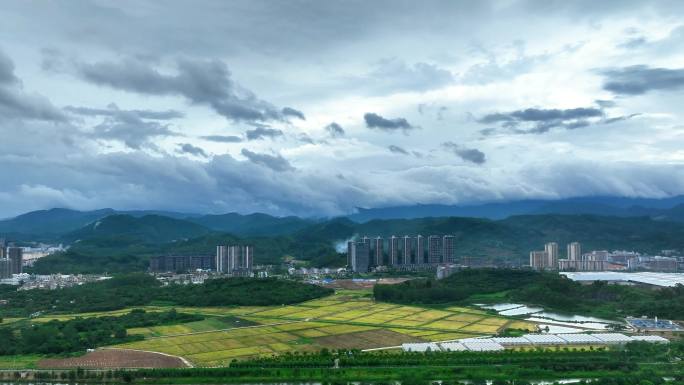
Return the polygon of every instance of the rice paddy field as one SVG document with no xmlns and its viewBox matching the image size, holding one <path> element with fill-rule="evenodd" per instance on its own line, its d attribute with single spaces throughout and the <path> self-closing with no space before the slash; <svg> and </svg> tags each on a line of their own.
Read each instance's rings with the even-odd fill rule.
<svg viewBox="0 0 684 385">
<path fill-rule="evenodd" d="M 228 365 L 232 360 L 292 352 L 310 352 L 322 349 L 371 349 L 398 346 L 406 342 L 443 341 L 475 336 L 492 335 L 505 328 L 513 328 L 535 330 L 535 324 L 501 316 L 491 315 L 479 310 L 461 307 L 438 309 L 375 302 L 366 296 L 344 293 L 291 306 L 269 307 L 193 308 L 176 307 L 179 312 L 200 314 L 206 316 L 204 320 L 185 324 L 144 328 L 129 329 L 129 334 L 143 334 L 146 340 L 116 346 L 120 348 L 159 352 L 183 357 L 196 366 L 209 367 Z"/>
</svg>

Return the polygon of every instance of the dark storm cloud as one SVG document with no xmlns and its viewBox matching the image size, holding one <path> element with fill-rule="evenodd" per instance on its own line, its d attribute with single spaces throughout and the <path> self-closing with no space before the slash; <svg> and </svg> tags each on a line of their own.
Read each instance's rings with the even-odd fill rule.
<svg viewBox="0 0 684 385">
<path fill-rule="evenodd" d="M 131 59 L 118 62 L 81 63 L 77 69 L 80 76 L 89 82 L 122 90 L 144 94 L 159 95 L 181 95 L 194 104 L 206 105 L 222 116 L 235 121 L 258 121 L 279 120 L 283 119 L 283 113 L 267 102 L 260 99 L 250 91 L 239 86 L 232 80 L 230 71 L 224 63 L 218 60 L 195 60 L 181 59 L 176 62 L 176 74 L 162 73 L 148 63 Z"/>
<path fill-rule="evenodd" d="M 15 65 L 9 56 L 0 51 L 0 120 L 8 119 L 29 120 L 34 120 L 56 122 L 67 122 L 68 120 L 63 113 L 59 110 L 46 98 L 42 96 L 24 91 L 21 80 L 14 73 Z"/>
<path fill-rule="evenodd" d="M 242 148 L 241 154 L 247 158 L 250 161 L 256 164 L 267 167 L 274 171 L 279 172 L 292 171 L 296 169 L 284 158 L 279 154 L 274 156 L 269 154 L 257 153 L 247 150 L 249 149 Z"/>
<path fill-rule="evenodd" d="M 93 127 L 91 136 L 96 139 L 111 140 L 119 141 L 132 149 L 151 148 L 157 147 L 151 141 L 152 138 L 162 136 L 175 136 L 177 134 L 170 130 L 168 125 L 153 121 L 144 120 L 139 116 L 133 113 L 127 113 L 120 110 L 120 114 L 106 115 L 101 123 Z"/>
<path fill-rule="evenodd" d="M 0 84 L 9 84 L 16 83 L 20 80 L 14 75 L 14 64 L 10 57 L 5 54 L 0 50 Z"/>
<path fill-rule="evenodd" d="M 179 147 L 178 152 L 206 158 L 208 156 L 205 151 L 201 148 L 188 143 L 181 143 L 183 144 L 179 144 Z"/>
<path fill-rule="evenodd" d="M 595 120 L 604 117 L 604 111 L 600 108 L 590 107 L 586 108 L 560 109 L 549 109 L 531 108 L 502 113 L 494 113 L 486 115 L 477 120 L 481 124 L 500 124 L 502 127 L 510 129 L 516 133 L 544 133 L 555 127 L 562 127 L 566 129 L 574 129 L 589 126 Z M 481 131 L 484 135 L 485 132 L 494 133 L 490 128 L 485 131 Z"/>
<path fill-rule="evenodd" d="M 201 139 L 203 139 L 214 142 L 225 143 L 238 143 L 243 141 L 242 137 L 236 136 L 232 136 L 214 135 L 211 135 L 207 136 L 202 136 Z"/>
<path fill-rule="evenodd" d="M 547 109 L 529 108 L 527 109 L 514 111 L 506 113 L 497 113 L 486 115 L 477 121 L 481 123 L 514 122 L 538 122 L 559 121 L 572 120 L 602 116 L 603 112 L 597 108 L 578 108 L 562 110 L 560 109 Z"/>
<path fill-rule="evenodd" d="M 80 115 L 89 116 L 117 116 L 131 114 L 143 119 L 162 120 L 168 120 L 180 118 L 185 116 L 182 112 L 174 110 L 157 111 L 151 110 L 120 110 L 116 104 L 109 104 L 107 109 L 68 106 L 63 109 L 69 112 Z"/>
<path fill-rule="evenodd" d="M 248 140 L 260 140 L 266 138 L 272 139 L 276 137 L 280 137 L 283 136 L 283 132 L 281 130 L 264 127 L 257 127 L 254 129 L 245 131 L 245 134 Z"/>
<path fill-rule="evenodd" d="M 393 153 L 395 153 L 405 155 L 409 155 L 409 152 L 403 148 L 395 145 L 391 145 L 387 148 Z"/>
<path fill-rule="evenodd" d="M 304 113 L 300 111 L 290 107 L 284 107 L 281 111 L 283 115 L 288 116 L 295 117 L 302 120 L 306 120 Z"/>
<path fill-rule="evenodd" d="M 345 135 L 345 131 L 342 126 L 335 122 L 332 122 L 325 127 L 326 131 L 328 132 L 330 136 L 335 137 L 341 137 Z"/>
<path fill-rule="evenodd" d="M 446 142 L 441 145 L 448 150 L 452 152 L 459 157 L 464 160 L 470 162 L 480 165 L 486 163 L 486 156 L 481 150 L 464 147 L 453 142 Z"/>
<path fill-rule="evenodd" d="M 676 90 L 684 88 L 684 68 L 677 69 L 659 68 L 654 68 L 643 65 L 636 65 L 617 69 L 613 69 L 601 72 L 605 76 L 604 89 L 620 95 L 639 95 L 644 94 L 650 91 L 660 90 L 667 91 Z"/>
<path fill-rule="evenodd" d="M 388 119 L 381 116 L 375 113 L 366 113 L 364 116 L 365 123 L 368 128 L 375 128 L 383 130 L 391 131 L 400 130 L 408 130 L 416 128 L 409 124 L 407 120 L 403 118 Z"/>
</svg>

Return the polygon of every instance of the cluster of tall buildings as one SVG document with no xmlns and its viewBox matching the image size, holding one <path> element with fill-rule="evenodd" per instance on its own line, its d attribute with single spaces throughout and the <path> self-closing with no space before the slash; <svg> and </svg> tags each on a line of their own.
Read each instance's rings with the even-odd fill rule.
<svg viewBox="0 0 684 385">
<path fill-rule="evenodd" d="M 600 255 L 594 253 L 588 254 L 583 254 L 580 242 L 573 242 L 567 245 L 567 250 L 566 259 L 559 259 L 559 251 L 558 244 L 554 242 L 546 243 L 543 251 L 534 251 L 530 252 L 530 266 L 536 270 L 550 270 L 573 271 L 602 271 L 605 269 L 606 259 Z"/>
<path fill-rule="evenodd" d="M 253 246 L 247 245 L 239 245 L 225 246 L 221 245 L 217 247 L 215 260 L 216 268 L 216 272 L 236 275 L 240 275 L 244 273 L 250 273 L 252 270 L 254 254 Z"/>
<path fill-rule="evenodd" d="M 16 247 L 12 245 L 8 245 L 4 238 L 0 238 L 0 279 L 11 278 L 13 274 L 21 274 L 23 271 L 23 249 L 20 247 Z"/>
<path fill-rule="evenodd" d="M 245 245 L 234 245 L 228 246 L 220 245 L 216 247 L 216 255 L 178 255 L 156 256 L 151 258 L 149 268 L 150 272 L 159 273 L 169 272 L 178 273 L 200 270 L 211 270 L 220 273 L 235 275 L 247 275 L 251 274 L 254 256 L 254 250 L 253 246 Z"/>
<path fill-rule="evenodd" d="M 385 240 L 381 237 L 371 238 L 365 236 L 358 240 L 350 240 L 347 245 L 347 265 L 353 272 L 367 272 L 372 267 L 388 266 L 395 267 L 406 267 L 422 265 L 436 265 L 442 263 L 454 263 L 456 259 L 455 237 L 451 235 L 440 236 L 436 235 L 427 236 L 427 240 L 421 234 L 414 237 L 408 236 L 401 237 L 393 236 Z"/>
</svg>

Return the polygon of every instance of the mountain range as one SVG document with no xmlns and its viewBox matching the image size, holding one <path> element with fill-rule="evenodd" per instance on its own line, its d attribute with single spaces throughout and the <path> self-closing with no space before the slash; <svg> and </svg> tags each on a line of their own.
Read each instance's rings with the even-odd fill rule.
<svg viewBox="0 0 684 385">
<path fill-rule="evenodd" d="M 404 219 L 434 217 L 460 217 L 483 218 L 497 220 L 520 215 L 536 215 L 551 214 L 574 215 L 584 214 L 623 217 L 648 217 L 657 220 L 684 222 L 684 195 L 660 199 L 609 197 L 591 197 L 556 200 L 526 200 L 507 202 L 488 203 L 476 205 L 415 205 L 368 209 L 358 208 L 356 213 L 347 216 L 352 222 L 363 223 L 377 219 Z M 191 222 L 213 231 L 226 232 L 240 237 L 289 235 L 326 220 L 322 218 L 278 217 L 260 213 L 244 215 L 236 213 L 209 215 L 168 211 L 142 210 L 116 210 L 108 208 L 90 211 L 80 211 L 62 208 L 34 211 L 12 218 L 0 220 L 0 236 L 13 239 L 53 241 L 111 215 L 126 215 L 138 218 L 151 215 L 161 216 Z M 66 241 L 74 238 L 70 235 Z"/>
</svg>

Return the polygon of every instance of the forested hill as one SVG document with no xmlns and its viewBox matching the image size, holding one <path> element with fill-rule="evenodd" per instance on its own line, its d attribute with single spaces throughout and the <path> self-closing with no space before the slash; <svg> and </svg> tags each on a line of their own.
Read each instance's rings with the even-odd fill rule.
<svg viewBox="0 0 684 385">
<path fill-rule="evenodd" d="M 61 238 L 70 243 L 76 241 L 96 238 L 119 237 L 125 237 L 145 243 L 162 244 L 201 236 L 212 232 L 208 228 L 188 221 L 157 215 L 147 215 L 139 218 L 128 215 L 111 215 L 85 226 L 78 230 L 65 235 Z"/>
<path fill-rule="evenodd" d="M 450 234 L 456 236 L 456 256 L 503 258 L 526 261 L 530 250 L 540 249 L 547 242 L 554 241 L 562 245 L 574 241 L 581 242 L 585 250 L 624 249 L 656 254 L 665 249 L 684 249 L 684 223 L 660 221 L 645 217 L 608 217 L 588 215 L 531 215 L 512 217 L 504 220 L 494 221 L 485 219 L 456 217 L 385 220 L 376 220 L 360 224 L 345 218 L 340 218 L 312 224 L 290 235 L 253 237 L 240 237 L 224 233 L 213 232 L 199 225 L 187 221 L 161 217 L 156 217 L 168 230 L 161 226 L 147 226 L 147 219 L 114 218 L 112 227 L 104 220 L 96 227 L 92 225 L 72 234 L 91 234 L 73 245 L 69 252 L 44 258 L 37 262 L 34 271 L 42 273 L 59 272 L 117 272 L 146 270 L 149 256 L 164 254 L 200 254 L 213 255 L 217 244 L 241 243 L 255 245 L 255 263 L 279 264 L 285 256 L 308 261 L 314 266 L 341 266 L 345 264 L 345 241 L 354 237 L 368 236 L 439 235 Z"/>
</svg>

